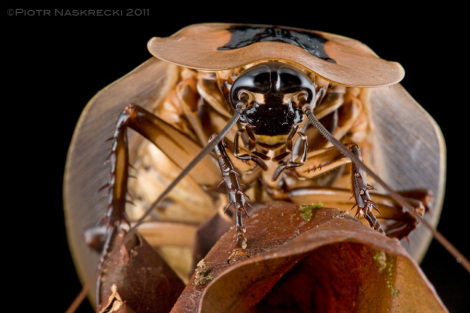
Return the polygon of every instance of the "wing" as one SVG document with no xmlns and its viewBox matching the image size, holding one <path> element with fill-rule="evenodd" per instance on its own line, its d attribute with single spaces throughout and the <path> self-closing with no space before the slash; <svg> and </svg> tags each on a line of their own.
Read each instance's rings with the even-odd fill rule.
<svg viewBox="0 0 470 313">
<path fill-rule="evenodd" d="M 111 142 L 106 142 L 112 135 L 118 118 L 125 106 L 131 103 L 136 104 L 150 110 L 159 104 L 162 98 L 174 89 L 179 73 L 178 68 L 171 64 L 152 58 L 122 78 L 107 87 L 97 94 L 87 105 L 82 114 L 76 127 L 68 153 L 64 179 L 64 205 L 69 243 L 79 275 L 84 280 L 88 280 L 93 274 L 97 267 L 98 261 L 98 254 L 92 253 L 83 239 L 84 230 L 102 219 L 107 205 L 106 192 L 99 193 L 100 188 L 106 183 L 109 173 L 109 167 L 104 164 L 110 154 Z M 176 142 L 180 145 L 166 145 L 160 149 L 180 168 L 186 165 L 178 163 L 183 159 L 189 160 L 199 152 L 201 146 L 167 123 L 162 122 L 162 142 L 169 143 Z M 206 157 L 194 170 L 188 179 L 200 184 L 217 184 L 220 180 L 220 172 L 215 162 L 210 157 Z M 129 132 L 129 151 L 136 151 L 135 146 L 143 139 L 134 132 Z M 179 146 L 183 148 L 175 152 L 175 146 Z"/>
<path fill-rule="evenodd" d="M 401 191 L 419 188 L 424 188 L 432 192 L 433 198 L 431 205 L 431 213 L 425 216 L 432 225 L 436 226 L 440 215 L 445 188 L 446 162 L 446 151 L 444 138 L 439 127 L 429 114 L 411 97 L 400 84 L 390 86 L 371 89 L 370 102 L 371 120 L 373 124 L 373 159 L 374 167 L 380 176 L 396 190 Z M 432 238 L 430 233 L 425 227 L 419 227 L 409 238 L 410 244 L 406 245 L 411 255 L 418 261 L 423 257 Z"/>
</svg>

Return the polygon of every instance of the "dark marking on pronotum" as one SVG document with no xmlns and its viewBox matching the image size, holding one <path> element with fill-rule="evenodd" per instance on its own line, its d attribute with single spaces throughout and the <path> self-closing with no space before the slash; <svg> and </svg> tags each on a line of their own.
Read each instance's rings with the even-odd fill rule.
<svg viewBox="0 0 470 313">
<path fill-rule="evenodd" d="M 309 32 L 298 29 L 292 29 L 283 27 L 275 26 L 247 25 L 234 25 L 227 29 L 231 34 L 231 38 L 229 42 L 223 46 L 219 47 L 218 50 L 230 50 L 245 47 L 258 42 L 263 42 L 270 41 L 286 43 L 300 47 L 310 54 L 314 56 L 332 63 L 336 63 L 336 61 L 328 56 L 324 50 L 324 45 L 328 40 L 321 35 L 314 32 Z"/>
</svg>

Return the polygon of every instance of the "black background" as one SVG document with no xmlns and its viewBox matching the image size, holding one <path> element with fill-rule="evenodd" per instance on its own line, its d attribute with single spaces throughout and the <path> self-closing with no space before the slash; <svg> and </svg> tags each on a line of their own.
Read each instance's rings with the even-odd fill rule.
<svg viewBox="0 0 470 313">
<path fill-rule="evenodd" d="M 65 9 L 65 6 L 12 5 L 2 8 L 2 77 L 2 127 L 3 183 L 3 228 L 4 247 L 2 255 L 7 261 L 7 272 L 14 274 L 14 279 L 8 282 L 10 292 L 20 297 L 21 301 L 15 303 L 23 309 L 30 307 L 41 308 L 49 312 L 63 312 L 80 290 L 67 245 L 62 208 L 62 179 L 68 145 L 80 113 L 89 99 L 102 88 L 127 73 L 150 57 L 145 45 L 152 36 L 168 36 L 187 25 L 199 22 L 239 22 L 277 24 L 325 31 L 352 37 L 365 43 L 383 58 L 400 62 L 407 73 L 402 83 L 410 93 L 435 119 L 441 127 L 447 142 L 448 156 L 447 192 L 439 229 L 459 250 L 470 257 L 467 195 L 468 155 L 465 151 L 468 142 L 468 73 L 469 67 L 467 41 L 468 21 L 459 17 L 464 9 L 442 2 L 440 7 L 414 8 L 385 4 L 375 7 L 346 7 L 331 3 L 327 5 L 285 3 L 281 6 L 256 7 L 238 2 L 216 5 L 200 4 L 193 7 L 179 3 L 164 9 L 157 5 L 99 6 L 94 5 L 69 7 L 75 9 L 129 9 L 149 9 L 150 16 L 133 17 L 37 16 L 10 15 L 8 9 L 50 9 L 52 16 L 55 9 Z M 470 275 L 434 240 L 421 267 L 451 312 L 463 312 L 470 307 Z M 78 312 L 91 312 L 87 302 Z"/>
</svg>

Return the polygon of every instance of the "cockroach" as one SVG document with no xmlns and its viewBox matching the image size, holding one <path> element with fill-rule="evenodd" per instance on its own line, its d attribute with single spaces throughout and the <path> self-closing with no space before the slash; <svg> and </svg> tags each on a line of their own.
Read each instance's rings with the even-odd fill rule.
<svg viewBox="0 0 470 313">
<path fill-rule="evenodd" d="M 189 26 L 166 38 L 152 38 L 148 44 L 152 58 L 96 95 L 86 107 L 76 128 L 69 151 L 64 182 L 65 206 L 69 239 L 80 277 L 92 277 L 100 258 L 91 251 L 83 239 L 83 231 L 91 223 L 81 218 L 86 210 L 102 226 L 101 262 L 110 256 L 119 235 L 139 227 L 143 235 L 193 233 L 197 226 L 219 211 L 234 217 L 237 233 L 232 254 L 227 256 L 228 263 L 250 256 L 245 251 L 249 235 L 242 221 L 250 213 L 250 202 L 280 200 L 301 204 L 321 202 L 325 205 L 353 212 L 359 220 L 387 236 L 406 238 L 408 251 L 418 261 L 422 258 L 432 237 L 448 244 L 434 228 L 439 218 L 444 192 L 445 168 L 445 143 L 439 127 L 399 84 L 405 73 L 400 64 L 381 59 L 369 48 L 356 40 L 324 32 L 277 26 L 210 23 Z M 153 243 L 165 259 L 171 254 L 164 246 L 179 245 L 181 254 L 187 256 L 193 243 L 190 239 L 170 235 Z M 183 277 L 189 275 L 192 263 L 169 264 Z M 107 178 L 108 199 L 98 194 Z M 450 247 L 451 253 L 468 263 L 454 248 Z M 110 168 L 101 164 L 107 157 Z M 414 230 L 419 222 L 427 225 Z M 111 146 L 104 144 L 110 136 Z"/>
</svg>

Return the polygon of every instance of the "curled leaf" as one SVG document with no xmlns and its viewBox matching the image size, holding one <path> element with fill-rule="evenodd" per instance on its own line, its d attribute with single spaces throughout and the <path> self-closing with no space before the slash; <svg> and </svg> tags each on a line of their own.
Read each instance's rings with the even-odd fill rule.
<svg viewBox="0 0 470 313">
<path fill-rule="evenodd" d="M 96 312 L 142 313 L 169 312 L 184 287 L 183 283 L 174 272 L 146 241 L 143 237 L 136 233 L 123 245 L 117 245 L 111 255 L 103 261 L 101 275 L 98 281 L 98 308 Z M 124 234 L 122 233 L 115 241 L 120 243 Z"/>
<path fill-rule="evenodd" d="M 176 303 L 171 312 L 371 312 L 443 312 L 447 311 L 432 287 L 415 262 L 396 239 L 389 238 L 367 227 L 348 214 L 335 209 L 321 208 L 312 208 L 309 221 L 303 218 L 297 205 L 281 202 L 270 202 L 246 219 L 249 258 L 240 258 L 228 265 L 227 260 L 234 246 L 235 230 L 231 229 L 219 240 L 205 257 Z"/>
</svg>

